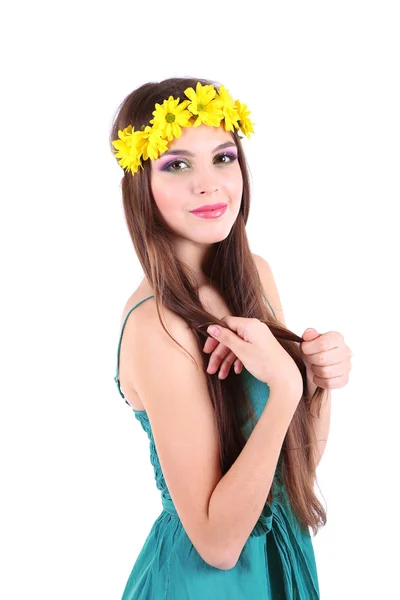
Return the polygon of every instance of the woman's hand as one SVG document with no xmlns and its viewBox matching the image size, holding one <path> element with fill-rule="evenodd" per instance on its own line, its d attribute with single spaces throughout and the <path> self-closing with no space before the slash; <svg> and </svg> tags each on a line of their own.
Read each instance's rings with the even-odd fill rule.
<svg viewBox="0 0 400 600">
<path fill-rule="evenodd" d="M 303 391 L 303 381 L 299 370 L 295 362 L 274 336 L 266 324 L 255 318 L 248 318 L 228 316 L 223 318 L 227 326 L 209 326 L 207 331 L 214 340 L 220 344 L 218 355 L 216 349 L 217 344 L 205 343 L 203 350 L 210 351 L 210 347 L 215 346 L 212 358 L 206 372 L 216 372 L 220 366 L 220 378 L 226 376 L 231 365 L 240 359 L 239 373 L 243 365 L 252 376 L 268 384 L 271 389 L 286 390 L 288 399 L 299 401 Z"/>
<path fill-rule="evenodd" d="M 351 366 L 350 358 L 354 355 L 344 341 L 343 336 L 337 332 L 329 332 L 325 334 L 318 334 L 315 330 L 309 329 L 302 336 L 304 341 L 301 345 L 301 352 L 306 366 L 310 389 L 319 386 L 325 389 L 342 387 L 348 383 Z M 219 370 L 218 377 L 222 379 L 226 378 L 233 364 L 236 375 L 243 370 L 243 364 L 227 346 L 212 337 L 208 337 L 203 348 L 204 352 L 211 354 L 206 373 L 213 374 Z M 311 340 L 316 343 L 309 344 Z M 336 352 L 328 352 L 333 349 Z"/>
<path fill-rule="evenodd" d="M 314 329 L 309 328 L 304 333 L 302 337 L 304 341 L 301 344 L 301 354 L 306 366 L 308 386 L 311 396 L 317 386 L 327 390 L 344 387 L 349 382 L 349 373 L 352 367 L 351 362 L 352 352 L 345 342 L 342 334 L 336 331 L 331 331 L 321 334 Z"/>
<path fill-rule="evenodd" d="M 234 365 L 234 373 L 239 374 L 243 368 L 243 364 L 227 346 L 212 337 L 208 337 L 203 347 L 203 351 L 211 354 L 207 369 L 207 373 L 212 374 L 216 373 L 219 368 L 218 378 L 223 379 L 227 376 L 232 365 Z"/>
</svg>

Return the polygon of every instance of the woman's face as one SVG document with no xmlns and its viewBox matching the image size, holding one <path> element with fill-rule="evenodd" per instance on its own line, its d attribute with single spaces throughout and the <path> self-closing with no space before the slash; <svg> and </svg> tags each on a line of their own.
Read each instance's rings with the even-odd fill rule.
<svg viewBox="0 0 400 600">
<path fill-rule="evenodd" d="M 242 196 L 243 182 L 241 170 L 239 165 L 237 148 L 233 138 L 223 127 L 213 127 L 202 124 L 197 127 L 182 128 L 181 138 L 174 138 L 169 144 L 168 150 L 156 160 L 151 161 L 151 186 L 154 199 L 169 228 L 179 237 L 200 243 L 210 244 L 226 239 L 238 215 Z M 212 205 L 218 203 L 226 203 L 227 207 L 223 215 L 213 219 L 202 219 L 189 211 L 204 205 Z"/>
</svg>

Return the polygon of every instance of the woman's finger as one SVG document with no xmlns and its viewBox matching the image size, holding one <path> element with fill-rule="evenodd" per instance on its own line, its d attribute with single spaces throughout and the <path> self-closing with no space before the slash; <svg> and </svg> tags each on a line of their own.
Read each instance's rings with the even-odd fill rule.
<svg viewBox="0 0 400 600">
<path fill-rule="evenodd" d="M 236 357 L 230 349 L 221 343 L 212 353 L 210 356 L 208 365 L 207 370 L 208 373 L 214 373 L 221 367 L 223 363 L 230 359 L 229 367 L 233 363 Z"/>
<path fill-rule="evenodd" d="M 211 337 L 208 337 L 203 347 L 203 351 L 207 353 L 213 352 L 214 350 L 220 343 L 219 341 Z"/>
<path fill-rule="evenodd" d="M 242 371 L 243 365 L 243 364 L 238 357 L 234 363 L 234 370 L 236 374 L 238 374 Z"/>
<path fill-rule="evenodd" d="M 221 379 L 225 378 L 228 375 L 230 368 L 234 363 L 237 357 L 236 356 L 232 351 L 229 351 L 229 352 L 223 361 L 221 362 L 219 371 L 218 376 Z"/>
<path fill-rule="evenodd" d="M 234 364 L 234 373 L 240 373 L 243 367 L 243 363 L 222 343 L 210 337 L 208 337 L 203 347 L 203 351 L 207 353 L 211 353 L 209 364 L 207 370 L 210 374 L 215 373 L 225 359 L 225 364 L 221 374 L 222 378 L 227 375 L 232 364 Z M 218 346 L 220 346 L 218 352 L 214 353 Z M 232 355 L 228 358 L 229 352 Z"/>
</svg>

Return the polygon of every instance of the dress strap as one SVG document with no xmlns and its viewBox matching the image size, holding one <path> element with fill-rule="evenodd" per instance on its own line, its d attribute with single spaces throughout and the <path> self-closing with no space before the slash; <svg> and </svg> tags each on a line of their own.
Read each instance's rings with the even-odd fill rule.
<svg viewBox="0 0 400 600">
<path fill-rule="evenodd" d="M 273 308 L 272 307 L 272 306 L 265 295 L 263 291 L 262 294 L 270 307 L 273 314 L 276 319 L 276 315 Z"/>
<path fill-rule="evenodd" d="M 118 390 L 122 398 L 126 398 L 120 388 L 119 373 L 119 366 L 120 350 L 123 332 L 128 318 L 130 314 L 135 308 L 141 304 L 146 300 L 154 296 L 154 294 L 143 299 L 134 305 L 128 312 L 123 322 L 120 334 L 119 339 L 117 354 L 117 361 L 116 374 L 113 380 L 117 383 Z"/>
</svg>

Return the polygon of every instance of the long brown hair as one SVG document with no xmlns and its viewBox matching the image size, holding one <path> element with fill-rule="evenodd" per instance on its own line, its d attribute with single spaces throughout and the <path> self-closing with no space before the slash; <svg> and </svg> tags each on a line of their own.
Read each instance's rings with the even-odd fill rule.
<svg viewBox="0 0 400 600">
<path fill-rule="evenodd" d="M 258 319 L 266 324 L 279 342 L 297 364 L 303 379 L 303 394 L 288 428 L 281 451 L 281 480 L 301 528 L 311 527 L 315 536 L 320 526 L 326 525 L 326 512 L 314 492 L 316 477 L 316 466 L 314 452 L 317 443 L 313 427 L 310 409 L 311 401 L 318 403 L 318 416 L 323 402 L 324 389 L 318 387 L 312 399 L 308 396 L 306 370 L 300 351 L 301 337 L 281 325 L 264 301 L 262 286 L 249 246 L 245 229 L 250 209 L 249 174 L 240 137 L 236 131 L 231 133 L 238 148 L 238 157 L 243 179 L 243 193 L 239 214 L 228 236 L 224 240 L 214 243 L 203 267 L 203 271 L 220 292 L 233 315 Z M 177 343 L 164 326 L 160 312 L 160 305 L 164 305 L 182 317 L 196 336 L 206 372 L 209 358 L 202 350 L 208 335 L 206 329 L 212 322 L 226 327 L 225 322 L 206 311 L 199 300 L 199 291 L 193 271 L 176 256 L 174 249 L 174 235 L 165 222 L 153 198 L 150 182 L 150 165 L 148 159 L 135 175 L 125 171 L 122 181 L 122 196 L 126 222 L 135 249 L 146 277 L 153 289 L 159 318 L 167 334 Z M 249 417 L 254 418 L 254 412 L 240 377 L 231 370 L 224 380 L 218 379 L 217 373 L 207 377 L 208 390 L 214 407 L 219 436 L 221 470 L 224 475 L 237 458 L 247 441 L 242 429 L 243 419 Z M 167 79 L 157 83 L 146 83 L 128 95 L 118 108 L 114 116 L 109 140 L 111 151 L 116 152 L 110 141 L 118 139 L 118 132 L 131 124 L 138 131 L 150 121 L 156 103 L 161 103 L 171 95 L 175 98 L 185 99 L 184 90 L 188 87 L 196 88 L 196 83 L 219 85 L 214 81 L 184 77 Z M 273 493 L 271 485 L 267 500 L 271 503 Z"/>
</svg>

